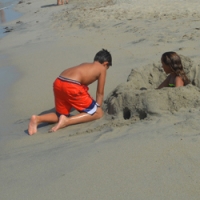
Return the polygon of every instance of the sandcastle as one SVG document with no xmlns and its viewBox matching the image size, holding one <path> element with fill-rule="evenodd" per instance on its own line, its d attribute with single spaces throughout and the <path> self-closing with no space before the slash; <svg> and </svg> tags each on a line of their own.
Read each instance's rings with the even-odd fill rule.
<svg viewBox="0 0 200 200">
<path fill-rule="evenodd" d="M 192 83 L 184 87 L 156 89 L 159 85 L 166 77 L 166 75 L 163 70 L 160 63 L 155 64 L 155 63 L 142 67 L 133 69 L 132 70 L 128 77 L 127 82 L 121 84 L 116 87 L 108 96 L 104 103 L 104 109 L 110 116 L 122 118 L 129 119 L 135 116 L 139 116 L 139 119 L 143 119 L 150 115 L 161 115 L 165 113 L 172 113 L 176 112 L 180 110 L 195 108 L 200 107 L 200 75 L 199 71 L 200 65 L 194 63 L 190 58 L 180 55 L 184 69 L 191 82 Z"/>
</svg>

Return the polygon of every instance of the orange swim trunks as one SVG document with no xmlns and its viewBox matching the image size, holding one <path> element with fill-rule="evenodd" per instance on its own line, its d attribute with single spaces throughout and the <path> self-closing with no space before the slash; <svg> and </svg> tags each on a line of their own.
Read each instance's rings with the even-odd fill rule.
<svg viewBox="0 0 200 200">
<path fill-rule="evenodd" d="M 54 82 L 53 86 L 54 92 L 55 102 L 55 106 L 57 114 L 59 115 L 63 114 L 64 115 L 69 115 L 70 113 L 71 108 L 74 108 L 80 112 L 85 112 L 92 115 L 96 112 L 98 106 L 99 106 L 92 98 L 89 94 L 88 91 L 89 87 L 82 85 L 77 81 L 72 80 L 61 76 L 59 76 Z"/>
</svg>

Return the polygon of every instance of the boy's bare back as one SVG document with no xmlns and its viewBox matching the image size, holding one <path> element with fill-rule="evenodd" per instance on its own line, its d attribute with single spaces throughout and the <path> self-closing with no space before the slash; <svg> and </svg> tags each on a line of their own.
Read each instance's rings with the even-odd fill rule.
<svg viewBox="0 0 200 200">
<path fill-rule="evenodd" d="M 77 66 L 72 67 L 63 71 L 60 75 L 60 76 L 74 80 L 78 81 L 79 82 L 83 85 L 88 85 L 99 79 L 101 76 L 101 79 L 105 79 L 106 73 L 107 68 L 103 66 L 103 65 L 98 62 L 94 62 L 92 63 L 83 63 Z"/>
</svg>

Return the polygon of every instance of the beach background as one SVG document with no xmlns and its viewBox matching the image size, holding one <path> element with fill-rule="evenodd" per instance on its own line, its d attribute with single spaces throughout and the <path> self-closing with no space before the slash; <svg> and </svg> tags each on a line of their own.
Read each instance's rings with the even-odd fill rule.
<svg viewBox="0 0 200 200">
<path fill-rule="evenodd" d="M 2 200 L 32 200 L 71 199 L 75 200 L 92 199 L 119 200 L 124 199 L 153 200 L 198 200 L 200 195 L 200 94 L 200 75 L 199 71 L 200 65 L 199 53 L 200 49 L 200 13 L 199 0 L 100 0 L 70 0 L 68 5 L 58 6 L 54 0 L 23 0 L 10 7 L 12 2 L 4 8 L 8 20 L 0 24 L 3 30 L 11 30 L 0 37 L 0 117 L 1 121 L 0 132 L 0 195 Z M 67 127 L 55 133 L 47 133 L 52 125 L 45 124 L 39 126 L 38 133 L 33 136 L 27 135 L 27 128 L 31 115 L 48 112 L 54 109 L 54 103 L 52 87 L 53 82 L 60 72 L 69 67 L 85 62 L 93 61 L 95 54 L 103 48 L 111 52 L 113 59 L 113 66 L 109 68 L 106 81 L 104 104 L 105 115 L 102 119 L 88 123 Z M 175 51 L 182 56 L 184 67 L 192 82 L 189 86 L 178 88 L 166 88 L 159 90 L 154 90 L 165 75 L 161 68 L 160 60 L 162 53 L 167 51 Z M 91 95 L 95 98 L 96 83 L 89 86 Z"/>
</svg>

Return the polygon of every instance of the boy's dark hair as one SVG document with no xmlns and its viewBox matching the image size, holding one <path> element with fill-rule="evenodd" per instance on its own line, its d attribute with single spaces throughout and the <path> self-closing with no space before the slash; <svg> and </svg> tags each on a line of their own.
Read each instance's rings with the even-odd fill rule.
<svg viewBox="0 0 200 200">
<path fill-rule="evenodd" d="M 97 61 L 101 63 L 101 64 L 105 62 L 108 62 L 108 65 L 111 66 L 112 66 L 112 56 L 111 55 L 107 50 L 103 49 L 97 53 L 94 58 L 94 61 Z"/>
</svg>

